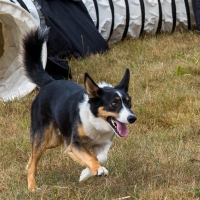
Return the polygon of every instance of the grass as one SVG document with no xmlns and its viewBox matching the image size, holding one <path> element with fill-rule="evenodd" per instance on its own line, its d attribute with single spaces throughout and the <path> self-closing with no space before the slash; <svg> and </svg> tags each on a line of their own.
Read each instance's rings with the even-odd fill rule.
<svg viewBox="0 0 200 200">
<path fill-rule="evenodd" d="M 106 167 L 109 171 L 109 177 L 92 178 L 82 184 L 78 182 L 79 177 L 82 167 L 62 153 L 62 147 L 47 151 L 39 162 L 38 169 L 37 182 L 42 190 L 28 193 L 25 168 L 30 152 L 29 135 L 30 113 L 31 102 L 38 91 L 36 90 L 22 99 L 0 104 L 0 199 L 32 199 L 43 199 L 96 200 L 116 200 L 120 198 L 129 196 L 129 199 L 149 200 L 166 199 L 198 199 L 200 195 L 200 80 L 200 36 L 193 32 L 181 33 L 177 32 L 171 35 L 162 34 L 156 37 L 145 36 L 137 40 L 127 40 L 110 45 L 110 51 L 101 55 L 93 55 L 81 60 L 70 60 L 68 64 L 72 67 L 73 79 L 82 85 L 85 70 L 97 81 L 105 81 L 114 85 L 118 83 L 127 67 L 131 70 L 131 79 L 129 92 L 132 97 L 133 109 L 138 119 L 136 123 L 129 126 L 129 137 L 122 139 L 116 137 L 109 153 L 109 157 Z"/>
</svg>

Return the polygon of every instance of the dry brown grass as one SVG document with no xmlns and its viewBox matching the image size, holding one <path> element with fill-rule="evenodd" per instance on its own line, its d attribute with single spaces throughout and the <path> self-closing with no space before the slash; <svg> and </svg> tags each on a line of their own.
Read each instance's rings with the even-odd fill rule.
<svg viewBox="0 0 200 200">
<path fill-rule="evenodd" d="M 128 40 L 112 45 L 109 52 L 102 55 L 94 55 L 82 60 L 71 60 L 68 64 L 72 67 L 73 79 L 83 85 L 83 75 L 86 70 L 97 81 L 106 81 L 114 85 L 118 83 L 127 67 L 131 70 L 130 94 L 133 102 L 133 109 L 138 118 L 137 122 L 129 127 L 130 133 L 128 137 L 124 139 L 115 138 L 106 166 L 109 171 L 109 176 L 105 178 L 92 178 L 84 183 L 79 183 L 78 179 L 82 168 L 69 158 L 62 154 L 62 148 L 47 151 L 39 163 L 37 181 L 42 190 L 34 193 L 27 192 L 27 186 L 25 168 L 30 152 L 29 136 L 30 110 L 31 103 L 37 91 L 20 100 L 0 104 L 0 199 L 79 199 L 112 200 L 128 196 L 132 199 L 148 200 L 167 199 L 197 199 L 200 194 L 200 120 L 200 40 L 200 36 L 193 32 L 177 33 L 170 35 L 162 34 L 156 37 L 145 37 L 138 40 Z"/>
</svg>

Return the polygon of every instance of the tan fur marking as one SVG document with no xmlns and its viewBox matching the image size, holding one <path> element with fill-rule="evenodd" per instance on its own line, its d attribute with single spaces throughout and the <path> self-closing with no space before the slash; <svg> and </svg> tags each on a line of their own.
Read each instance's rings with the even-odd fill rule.
<svg viewBox="0 0 200 200">
<path fill-rule="evenodd" d="M 98 94 L 97 93 L 99 89 L 96 85 L 94 85 L 92 81 L 88 78 L 87 79 L 85 83 L 86 92 L 87 92 L 89 98 L 93 98 L 98 97 Z"/>
<path fill-rule="evenodd" d="M 28 168 L 28 173 L 27 177 L 28 181 L 28 188 L 29 190 L 33 190 L 37 189 L 36 180 L 35 182 L 36 171 L 37 165 L 41 156 L 45 150 L 50 148 L 54 148 L 63 144 L 63 138 L 59 133 L 58 129 L 56 128 L 54 124 L 52 124 L 45 130 L 44 135 L 44 139 L 42 143 L 37 149 L 36 146 L 37 142 L 37 138 L 36 137 L 34 142 L 33 140 L 32 151 L 32 153 L 29 159 Z"/>
<path fill-rule="evenodd" d="M 51 124 L 48 129 L 45 130 L 45 137 L 46 145 L 46 149 L 53 148 L 54 148 L 63 144 L 64 140 L 63 142 L 63 137 L 59 132 L 59 130 L 54 126 L 56 125 Z"/>
<path fill-rule="evenodd" d="M 96 156 L 91 153 L 83 147 L 80 148 L 82 149 L 78 149 L 74 147 L 72 146 L 74 145 L 69 145 L 68 149 L 68 153 L 70 157 L 82 165 L 87 166 L 91 170 L 93 175 L 96 175 L 97 172 L 99 167 L 101 167 Z"/>
<path fill-rule="evenodd" d="M 33 190 L 37 189 L 36 180 L 35 182 L 36 171 L 37 165 L 42 154 L 45 150 L 45 145 L 41 145 L 39 149 L 36 150 L 35 146 L 37 145 L 33 144 L 32 151 L 32 153 L 29 159 L 28 168 L 28 176 L 27 174 L 28 182 L 28 189 L 32 191 Z"/>
<path fill-rule="evenodd" d="M 108 116 L 116 118 L 118 118 L 118 114 L 117 113 L 109 112 L 103 109 L 103 107 L 99 107 L 98 110 L 98 116 L 105 120 L 106 120 L 106 119 Z"/>
<path fill-rule="evenodd" d="M 78 138 L 78 142 L 81 144 L 87 144 L 91 142 L 91 138 L 87 136 L 85 131 L 84 130 L 82 125 L 80 124 L 78 127 L 78 133 L 79 137 Z"/>
<path fill-rule="evenodd" d="M 87 135 L 86 134 L 84 130 L 82 125 L 79 125 L 78 128 L 78 132 L 79 136 L 83 137 Z"/>
</svg>

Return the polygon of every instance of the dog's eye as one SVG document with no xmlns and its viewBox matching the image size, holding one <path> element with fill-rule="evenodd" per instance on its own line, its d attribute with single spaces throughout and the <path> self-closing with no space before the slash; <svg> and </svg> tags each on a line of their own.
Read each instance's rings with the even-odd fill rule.
<svg viewBox="0 0 200 200">
<path fill-rule="evenodd" d="M 110 104 L 114 107 L 118 107 L 119 105 L 119 101 L 114 101 L 116 102 L 113 102 Z"/>
<path fill-rule="evenodd" d="M 131 107 L 131 101 L 129 101 L 131 100 L 127 101 L 128 106 Z"/>
</svg>

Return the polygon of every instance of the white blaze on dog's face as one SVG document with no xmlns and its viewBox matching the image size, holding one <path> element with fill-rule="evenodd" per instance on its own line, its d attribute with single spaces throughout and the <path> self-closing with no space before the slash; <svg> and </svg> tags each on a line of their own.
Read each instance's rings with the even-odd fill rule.
<svg viewBox="0 0 200 200">
<path fill-rule="evenodd" d="M 131 123 L 130 120 L 131 116 L 132 117 L 134 121 L 135 118 L 135 115 L 133 113 L 130 109 L 131 109 L 131 98 L 127 96 L 127 97 L 119 92 L 116 93 L 118 94 L 120 98 L 121 108 L 119 113 L 119 117 L 116 119 L 119 121 L 126 124 Z"/>
<path fill-rule="evenodd" d="M 136 117 L 132 111 L 131 110 L 131 98 L 128 94 L 128 86 L 130 77 L 130 73 L 128 69 L 127 69 L 124 76 L 119 84 L 113 88 L 109 85 L 106 85 L 105 83 L 97 85 L 86 73 L 85 80 L 85 86 L 88 96 L 89 100 L 88 101 L 90 105 L 90 110 L 97 120 L 99 119 L 103 119 L 110 126 L 117 136 L 122 137 L 124 137 L 128 135 L 128 130 L 126 126 L 126 124 L 134 123 L 136 121 Z"/>
</svg>

